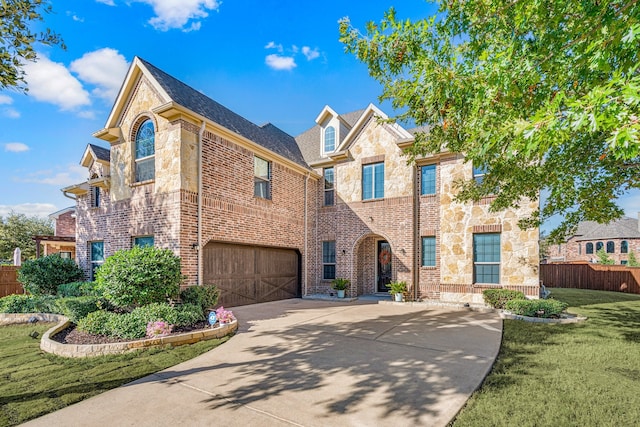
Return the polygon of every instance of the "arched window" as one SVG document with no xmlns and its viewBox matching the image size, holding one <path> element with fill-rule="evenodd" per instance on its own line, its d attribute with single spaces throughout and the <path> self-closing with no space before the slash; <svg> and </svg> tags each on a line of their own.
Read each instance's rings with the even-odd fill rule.
<svg viewBox="0 0 640 427">
<path fill-rule="evenodd" d="M 606 245 L 606 252 L 609 253 L 615 253 L 615 245 L 613 241 L 608 241 Z"/>
<path fill-rule="evenodd" d="M 589 242 L 590 243 L 586 243 L 586 245 L 585 250 L 586 254 L 593 254 L 594 252 L 594 248 L 593 243 Z"/>
<path fill-rule="evenodd" d="M 596 245 L 596 252 L 602 249 L 603 249 L 604 245 L 604 243 L 602 242 L 597 242 Z"/>
<path fill-rule="evenodd" d="M 621 248 L 621 253 L 628 253 L 628 242 L 626 240 L 622 240 L 620 248 Z"/>
<path fill-rule="evenodd" d="M 325 153 L 329 153 L 334 151 L 335 149 L 335 128 L 332 126 L 330 126 L 325 129 L 324 134 L 324 148 L 323 152 Z"/>
<path fill-rule="evenodd" d="M 135 136 L 135 178 L 136 182 L 140 182 L 154 179 L 155 175 L 155 132 L 153 122 L 147 118 L 139 127 Z"/>
</svg>

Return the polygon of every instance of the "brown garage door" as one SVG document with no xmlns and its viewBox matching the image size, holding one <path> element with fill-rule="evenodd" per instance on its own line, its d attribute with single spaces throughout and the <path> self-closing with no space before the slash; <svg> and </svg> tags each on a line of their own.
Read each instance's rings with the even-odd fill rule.
<svg viewBox="0 0 640 427">
<path fill-rule="evenodd" d="M 230 307 L 278 300 L 298 297 L 300 295 L 299 262 L 298 254 L 295 250 L 287 249 L 249 246 L 224 243 L 211 242 L 204 247 L 204 284 L 215 284 L 220 290 L 219 304 Z"/>
</svg>

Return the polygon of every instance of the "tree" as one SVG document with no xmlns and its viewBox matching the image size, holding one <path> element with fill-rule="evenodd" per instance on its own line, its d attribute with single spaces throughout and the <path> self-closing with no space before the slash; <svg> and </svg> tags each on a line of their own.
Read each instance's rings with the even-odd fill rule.
<svg viewBox="0 0 640 427">
<path fill-rule="evenodd" d="M 41 218 L 35 216 L 29 217 L 23 214 L 18 214 L 12 211 L 6 218 L 0 217 L 0 259 L 5 260 L 13 259 L 13 254 L 16 247 L 21 249 L 23 259 L 35 259 L 36 251 L 35 241 L 31 238 L 36 235 L 53 235 L 54 231 L 50 220 Z"/>
<path fill-rule="evenodd" d="M 57 253 L 34 260 L 27 260 L 24 264 L 18 271 L 18 280 L 27 292 L 33 295 L 56 295 L 58 290 L 58 286 L 78 281 L 82 279 L 84 275 L 83 271 L 79 268 L 75 261 L 67 258 L 63 258 Z"/>
<path fill-rule="evenodd" d="M 616 260 L 612 259 L 605 251 L 603 247 L 596 252 L 596 254 L 598 258 L 598 262 L 599 264 L 608 265 L 614 265 Z"/>
<path fill-rule="evenodd" d="M 632 251 L 630 251 L 628 258 L 628 265 L 632 267 L 640 267 L 640 263 L 637 259 L 634 252 Z"/>
<path fill-rule="evenodd" d="M 368 22 L 365 35 L 352 26 L 348 18 L 340 20 L 340 38 L 347 50 L 367 65 L 370 75 L 383 85 L 381 100 L 389 100 L 401 113 L 391 119 L 429 126 L 428 134 L 418 133 L 409 159 L 445 150 L 464 154 L 467 160 L 489 171 L 480 185 L 471 179 L 459 183 L 458 201 L 478 200 L 487 195 L 496 195 L 490 208 L 494 211 L 517 206 L 527 199 L 537 199 L 542 190 L 548 196 L 543 208 L 520 222 L 521 227 L 537 226 L 555 214 L 563 214 L 564 220 L 550 235 L 553 241 L 563 240 L 583 219 L 605 222 L 621 217 L 623 213 L 615 199 L 631 188 L 639 188 L 640 142 L 640 4 L 633 0 L 618 0 L 585 2 L 577 0 L 453 0 L 440 3 L 438 14 L 415 22 L 399 19 L 391 8 L 379 24 Z"/>
<path fill-rule="evenodd" d="M 41 43 L 47 45 L 57 45 L 66 50 L 61 36 L 47 28 L 44 32 L 34 32 L 31 27 L 35 22 L 43 21 L 43 13 L 52 13 L 52 6 L 45 0 L 1 0 L 0 5 L 0 90 L 14 88 L 23 91 L 29 90 L 24 86 L 24 73 L 22 69 L 25 61 L 36 61 L 37 54 L 34 48 L 34 43 Z"/>
</svg>

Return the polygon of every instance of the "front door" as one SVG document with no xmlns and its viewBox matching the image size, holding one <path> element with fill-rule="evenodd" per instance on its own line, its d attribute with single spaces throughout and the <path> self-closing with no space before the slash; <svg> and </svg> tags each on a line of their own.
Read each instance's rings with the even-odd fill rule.
<svg viewBox="0 0 640 427">
<path fill-rule="evenodd" d="M 377 292 L 388 292 L 386 285 L 390 283 L 392 279 L 392 257 L 390 244 L 386 241 L 377 241 Z"/>
</svg>

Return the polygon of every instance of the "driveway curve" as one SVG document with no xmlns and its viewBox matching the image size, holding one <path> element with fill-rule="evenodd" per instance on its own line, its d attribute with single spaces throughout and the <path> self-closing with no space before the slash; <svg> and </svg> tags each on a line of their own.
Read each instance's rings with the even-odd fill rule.
<svg viewBox="0 0 640 427">
<path fill-rule="evenodd" d="M 240 323 L 239 333 L 226 343 L 196 358 L 27 423 L 28 426 L 129 426 L 210 426 L 214 425 L 237 426 L 409 426 L 413 425 L 444 426 L 451 420 L 488 373 L 500 347 L 502 323 L 497 314 L 436 307 L 427 305 L 383 304 L 368 302 L 338 303 L 326 301 L 293 299 L 234 308 L 234 312 Z"/>
</svg>

